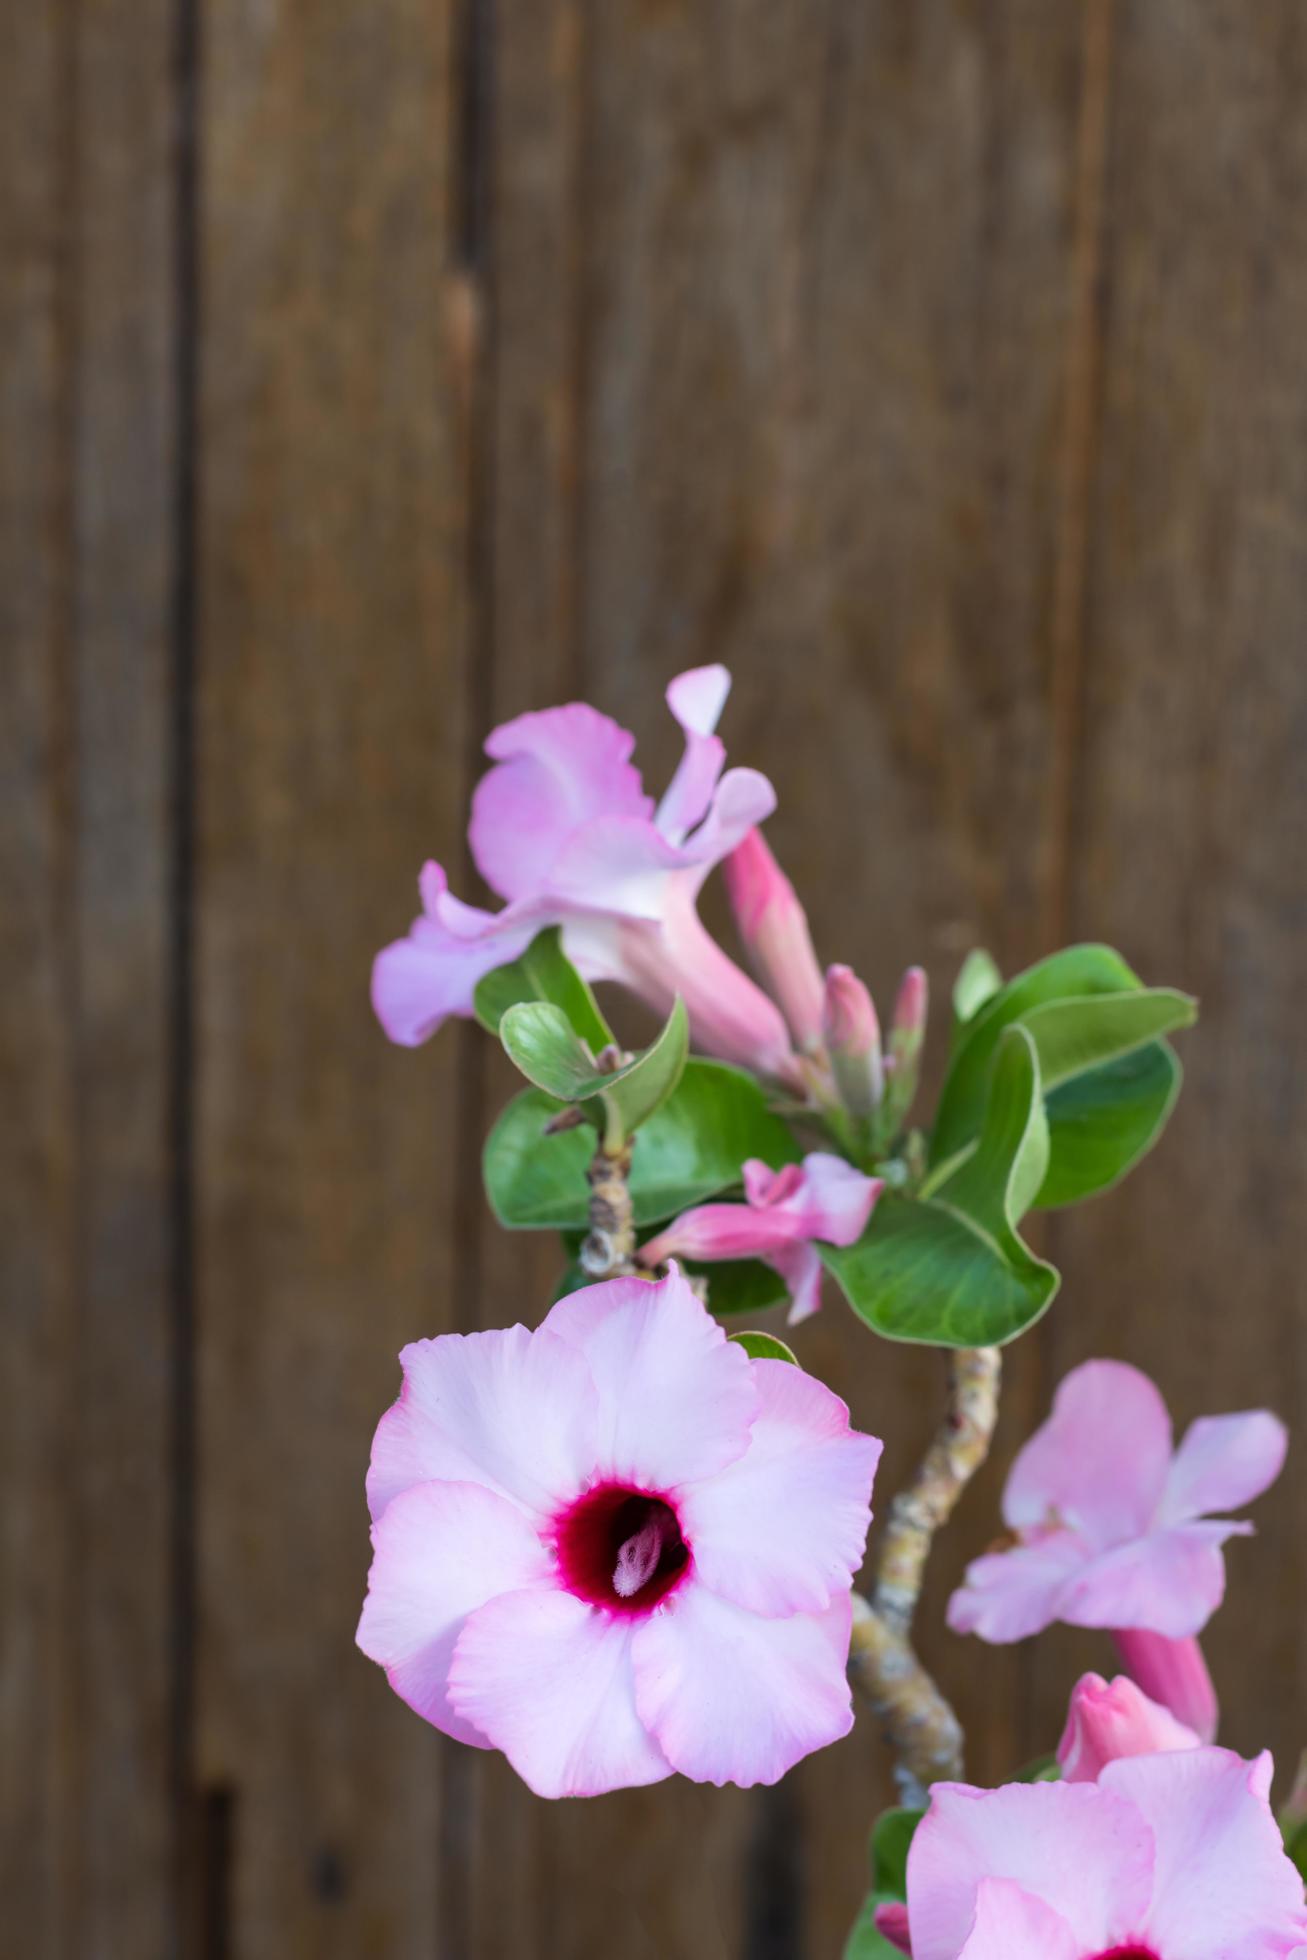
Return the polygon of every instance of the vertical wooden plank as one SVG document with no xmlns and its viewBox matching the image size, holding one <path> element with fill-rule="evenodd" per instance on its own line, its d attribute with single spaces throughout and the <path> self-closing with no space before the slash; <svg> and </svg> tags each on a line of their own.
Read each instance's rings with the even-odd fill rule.
<svg viewBox="0 0 1307 1960">
<path fill-rule="evenodd" d="M 986 942 L 1009 968 L 1046 949 L 1054 723 L 1050 624 L 1061 543 L 1059 502 L 1075 216 L 1081 48 L 1078 11 L 1030 5 L 834 6 L 822 12 L 728 0 L 703 8 L 629 3 L 598 16 L 584 596 L 586 673 L 618 710 L 633 713 L 677 667 L 719 657 L 734 666 L 737 688 L 726 730 L 731 754 L 768 769 L 781 796 L 771 833 L 808 902 L 822 956 L 855 962 L 887 1007 L 901 967 L 924 959 L 942 997 L 965 947 Z M 732 1881 L 747 1890 L 750 1951 L 791 1952 L 786 1921 L 800 1910 L 804 1951 L 838 1951 L 863 1882 L 866 1824 L 891 1793 L 884 1752 L 865 1717 L 850 1740 L 803 1766 L 783 1792 L 750 1797 L 757 1853 Z M 886 1436 L 881 1504 L 903 1478 L 936 1420 L 942 1384 L 933 1356 L 876 1346 L 835 1300 L 800 1339 L 801 1357 L 845 1394 L 859 1423 Z M 974 1656 L 941 1630 L 941 1605 L 961 1559 L 957 1538 L 942 1547 L 923 1616 L 922 1646 L 962 1708 L 979 1776 L 1009 1769 L 1022 1663 L 1012 1655 Z M 1014 1407 L 1036 1358 L 1019 1350 L 1012 1365 Z M 994 1474 L 969 1501 L 972 1518 L 993 1507 Z M 798 1872 L 775 1878 L 798 1833 Z"/>
<path fill-rule="evenodd" d="M 1202 998 L 1202 1022 L 1184 1044 L 1188 1079 L 1171 1132 L 1153 1159 L 1112 1199 L 1061 1224 L 1057 1240 L 1079 1308 L 1052 1325 L 1059 1371 L 1093 1352 L 1129 1357 L 1157 1377 L 1180 1425 L 1196 1414 L 1268 1402 L 1292 1421 L 1301 1413 L 1306 1295 L 1298 1246 L 1307 1192 L 1307 1056 L 1302 1035 L 1301 980 L 1307 947 L 1301 843 L 1307 821 L 1307 674 L 1301 653 L 1307 605 L 1307 417 L 1300 376 L 1307 307 L 1307 20 L 1294 4 L 1144 3 L 1120 7 L 1108 183 L 1103 429 L 1096 477 L 1086 623 L 1086 727 L 1077 785 L 1079 871 L 1072 898 L 1076 933 L 1118 942 L 1141 967 L 1193 988 Z M 1226 1710 L 1225 1739 L 1245 1752 L 1271 1742 L 1286 1765 L 1307 1735 L 1298 1606 L 1306 1575 L 1293 1471 L 1256 1509 L 1258 1538 L 1229 1548 L 1230 1592 L 1205 1641 Z M 1038 1680 L 1044 1734 L 1051 1737 L 1073 1668 L 1104 1663 L 1101 1644 L 1068 1635 L 1040 1650 Z"/>
<path fill-rule="evenodd" d="M 3 574 L 5 666 L 6 900 L 5 1104 L 16 1120 L 5 1151 L 4 1295 L 18 1338 L 4 1436 L 6 1647 L 3 1735 L 6 1934 L 24 1953 L 164 1956 L 176 1938 L 172 1715 L 174 1686 L 169 1133 L 173 959 L 168 802 L 172 763 L 171 667 L 174 297 L 174 90 L 170 6 L 102 0 L 92 7 L 47 9 L 5 30 L 4 203 Z"/>
<path fill-rule="evenodd" d="M 368 1013 L 371 954 L 400 926 L 417 865 L 459 822 L 464 735 L 454 374 L 447 357 L 450 234 L 451 60 L 449 7 L 426 0 L 241 2 L 207 10 L 204 39 L 198 913 L 198 1290 L 201 1429 L 199 1764 L 208 1788 L 230 1793 L 232 1952 L 312 1956 L 439 1952 L 437 1741 L 389 1692 L 382 1674 L 351 1649 L 369 1558 L 362 1480 L 374 1423 L 399 1386 L 395 1354 L 406 1339 L 453 1324 L 459 1276 L 452 1254 L 458 1159 L 474 1143 L 457 1132 L 455 1050 L 438 1044 L 418 1057 L 389 1048 Z"/>
</svg>

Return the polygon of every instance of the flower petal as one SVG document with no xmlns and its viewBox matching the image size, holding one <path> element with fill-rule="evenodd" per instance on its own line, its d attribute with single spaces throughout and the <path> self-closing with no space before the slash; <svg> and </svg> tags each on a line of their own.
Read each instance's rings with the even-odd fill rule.
<svg viewBox="0 0 1307 1960">
<path fill-rule="evenodd" d="M 1127 1757 L 1106 1766 L 1098 1788 L 1127 1800 L 1151 1827 L 1157 1846 L 1152 1906 L 1146 1921 L 1136 1929 L 1165 1954 L 1221 1957 L 1237 1954 L 1240 1960 L 1276 1960 L 1307 1933 L 1302 1881 L 1285 1852 L 1268 1801 L 1272 1765 L 1268 1753 L 1249 1763 L 1225 1749 L 1205 1748 L 1175 1754 Z"/>
<path fill-rule="evenodd" d="M 795 1326 L 810 1318 L 820 1309 L 824 1271 L 819 1254 L 811 1243 L 803 1242 L 775 1250 L 766 1256 L 766 1262 L 782 1277 L 790 1296 L 790 1304 L 786 1317 L 787 1325 Z"/>
<path fill-rule="evenodd" d="M 448 1015 L 470 1015 L 476 983 L 489 971 L 518 957 L 546 920 L 537 907 L 512 907 L 496 915 L 460 903 L 447 893 L 443 870 L 433 862 L 425 865 L 421 881 L 425 912 L 414 923 L 407 937 L 391 943 L 375 957 L 370 1000 L 387 1037 L 401 1046 L 417 1046 L 429 1038 Z"/>
<path fill-rule="evenodd" d="M 1060 1915 L 1086 1951 L 1097 1952 L 1128 1936 L 1145 1916 L 1151 1892 L 1154 1851 L 1151 1829 L 1131 1804 L 1096 1785 L 1047 1783 L 1015 1784 L 988 1791 L 959 1784 L 935 1783 L 928 1812 L 916 1831 L 908 1859 L 908 1902 L 915 1960 L 956 1960 L 974 1924 L 980 1888 L 986 1879 L 1008 1879 Z"/>
<path fill-rule="evenodd" d="M 375 1435 L 366 1492 L 373 1517 L 378 1518 L 401 1490 L 433 1479 L 476 1482 L 507 1497 L 539 1519 L 549 1517 L 584 1486 L 593 1469 L 599 1398 L 582 1354 L 553 1333 L 516 1326 L 464 1335 L 447 1335 L 410 1344 L 400 1353 L 405 1382 L 399 1398 L 382 1418 Z"/>
<path fill-rule="evenodd" d="M 1204 1521 L 1175 1526 L 1111 1550 L 1089 1561 L 1067 1586 L 1060 1599 L 1058 1616 L 1069 1624 L 1086 1627 L 1143 1628 L 1176 1639 L 1199 1632 L 1221 1601 L 1225 1586 L 1225 1565 L 1220 1546 L 1227 1537 L 1251 1533 L 1252 1526 L 1228 1521 Z"/>
<path fill-rule="evenodd" d="M 978 1887 L 974 1925 L 958 1960 L 1079 1960 L 1083 1950 L 1064 1917 L 1009 1879 L 985 1877 Z"/>
<path fill-rule="evenodd" d="M 374 1555 L 356 1641 L 364 1653 L 385 1668 L 392 1687 L 419 1715 L 456 1739 L 485 1748 L 487 1739 L 452 1707 L 446 1686 L 455 1644 L 468 1614 L 500 1594 L 552 1583 L 552 1562 L 524 1514 L 504 1499 L 473 1483 L 424 1483 L 408 1489 L 395 1498 L 373 1529 Z"/>
<path fill-rule="evenodd" d="M 1286 1426 L 1267 1410 L 1196 1419 L 1189 1427 L 1175 1455 L 1162 1501 L 1159 1521 L 1169 1524 L 1186 1521 L 1210 1513 L 1236 1510 L 1260 1495 L 1280 1474 L 1288 1442 Z"/>
<path fill-rule="evenodd" d="M 1218 1732 L 1220 1711 L 1216 1693 L 1199 1640 L 1194 1635 L 1174 1640 L 1143 1628 L 1113 1628 L 1113 1640 L 1129 1676 L 1153 1702 L 1165 1708 L 1202 1743 L 1214 1743 Z"/>
<path fill-rule="evenodd" d="M 849 1595 L 839 1595 L 823 1613 L 765 1620 L 730 1603 L 691 1578 L 636 1628 L 633 1644 L 637 1708 L 674 1768 L 695 1780 L 745 1786 L 774 1782 L 805 1755 L 844 1736 L 852 1726 L 851 1698 L 846 1674 L 851 1618 Z"/>
<path fill-rule="evenodd" d="M 878 1439 L 850 1430 L 847 1406 L 820 1382 L 788 1362 L 762 1359 L 752 1364 L 762 1402 L 745 1455 L 713 1476 L 684 1489 L 679 1507 L 682 1527 L 693 1554 L 697 1578 L 712 1591 L 759 1615 L 821 1611 L 835 1594 L 847 1592 L 864 1553 L 873 1478 L 882 1447 Z"/>
<path fill-rule="evenodd" d="M 579 702 L 520 716 L 493 731 L 484 747 L 497 764 L 479 782 L 473 796 L 468 839 L 477 868 L 492 888 L 508 900 L 540 891 L 563 846 L 580 827 L 595 818 L 618 817 L 649 820 L 653 801 L 644 795 L 638 770 L 629 762 L 635 738 L 589 705 Z"/>
<path fill-rule="evenodd" d="M 954 1633 L 973 1633 L 998 1645 L 1022 1639 L 1053 1624 L 1060 1616 L 1060 1602 L 1068 1581 L 1078 1574 L 1092 1554 L 1085 1542 L 1070 1531 L 1050 1531 L 1008 1551 L 983 1555 L 968 1565 L 963 1586 L 951 1595 L 946 1620 Z"/>
<path fill-rule="evenodd" d="M 899 1901 L 886 1901 L 876 1906 L 873 1915 L 875 1928 L 882 1938 L 898 1950 L 910 1955 L 912 1951 L 907 1906 Z"/>
<path fill-rule="evenodd" d="M 1049 1514 L 1078 1530 L 1100 1550 L 1138 1535 L 1149 1528 L 1166 1482 L 1171 1452 L 1171 1423 L 1161 1395 L 1149 1378 L 1127 1363 L 1103 1360 L 1086 1362 L 1067 1375 L 1058 1388 L 1050 1418 L 1023 1447 L 1013 1466 L 1004 1495 L 1004 1518 L 1017 1530 L 1049 1522 Z"/>
<path fill-rule="evenodd" d="M 663 1493 L 720 1470 L 745 1453 L 760 1399 L 751 1363 L 738 1344 L 731 1342 L 678 1272 L 661 1281 L 621 1278 L 586 1287 L 555 1304 L 540 1329 L 582 1352 L 599 1394 L 599 1408 L 590 1460 L 592 1474 Z"/>
<path fill-rule="evenodd" d="M 1128 1676 L 1118 1676 L 1110 1683 L 1096 1673 L 1086 1673 L 1077 1683 L 1071 1695 L 1066 1724 L 1056 1754 L 1064 1782 L 1095 1782 L 1104 1765 L 1123 1756 L 1200 1747 L 1200 1737 L 1173 1714 L 1170 1709 L 1149 1698 Z"/>
<path fill-rule="evenodd" d="M 651 1784 L 667 1777 L 672 1769 L 636 1714 L 631 1661 L 632 1620 L 609 1616 L 561 1591 L 528 1591 L 498 1597 L 469 1617 L 457 1642 L 449 1677 L 449 1695 L 456 1711 L 503 1751 L 514 1768 L 536 1794 L 545 1797 L 590 1796 L 619 1788 Z"/>
<path fill-rule="evenodd" d="M 724 747 L 714 732 L 732 685 L 728 670 L 719 664 L 686 671 L 673 680 L 666 691 L 667 704 L 686 736 L 686 749 L 671 783 L 658 808 L 656 821 L 660 830 L 678 844 L 703 817 L 710 804 L 724 762 Z"/>
</svg>

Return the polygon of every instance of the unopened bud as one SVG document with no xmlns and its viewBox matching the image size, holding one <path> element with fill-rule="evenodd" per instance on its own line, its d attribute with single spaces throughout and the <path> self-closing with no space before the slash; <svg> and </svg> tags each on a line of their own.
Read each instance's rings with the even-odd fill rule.
<svg viewBox="0 0 1307 1960">
<path fill-rule="evenodd" d="M 886 1068 L 886 1085 L 883 1109 L 883 1124 L 890 1136 L 898 1130 L 906 1116 L 916 1093 L 928 1011 L 928 984 L 924 969 L 914 966 L 907 970 L 900 985 L 890 1030 Z"/>
<path fill-rule="evenodd" d="M 821 1038 L 824 987 L 804 909 L 758 828 L 753 828 L 723 863 L 728 894 L 741 937 L 756 972 L 784 1013 L 797 1047 L 803 1050 L 814 1050 Z"/>
<path fill-rule="evenodd" d="M 869 1120 L 880 1103 L 884 1084 L 880 1031 L 874 1004 L 865 985 L 848 965 L 834 965 L 827 969 L 824 1000 L 823 1032 L 841 1102 L 854 1119 Z"/>
</svg>

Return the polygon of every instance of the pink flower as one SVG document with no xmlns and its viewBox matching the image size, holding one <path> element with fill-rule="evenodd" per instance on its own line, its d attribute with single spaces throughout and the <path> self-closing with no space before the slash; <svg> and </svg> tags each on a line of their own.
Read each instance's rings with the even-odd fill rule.
<svg viewBox="0 0 1307 1960">
<path fill-rule="evenodd" d="M 865 985 L 848 965 L 833 965 L 827 969 L 823 1010 L 823 1030 L 834 1079 L 843 1106 L 858 1123 L 869 1123 L 881 1101 L 885 1082 L 879 1025 L 874 1004 Z"/>
<path fill-rule="evenodd" d="M 817 1049 L 822 1038 L 823 982 L 804 909 L 760 831 L 752 829 L 725 860 L 724 875 L 737 926 L 756 972 L 783 1010 L 797 1045 L 806 1052 Z"/>
<path fill-rule="evenodd" d="M 852 1724 L 846 1675 L 852 1575 L 862 1556 L 879 1441 L 851 1431 L 844 1403 L 792 1364 L 747 1358 L 675 1273 L 663 1282 L 617 1278 L 562 1299 L 533 1334 L 520 1327 L 418 1342 L 403 1351 L 404 1391 L 378 1426 L 368 1481 L 375 1555 L 357 1640 L 403 1699 L 436 1727 L 473 1746 L 499 1748 L 538 1795 L 583 1795 L 658 1781 L 676 1770 L 700 1782 L 772 1783 L 804 1755 L 843 1736 Z"/>
<path fill-rule="evenodd" d="M 1201 1738 L 1173 1716 L 1167 1708 L 1149 1699 L 1133 1681 L 1121 1675 L 1109 1683 L 1096 1673 L 1083 1675 L 1072 1693 L 1066 1725 L 1056 1754 L 1064 1782 L 1096 1781 L 1105 1764 L 1123 1757 L 1200 1747 Z"/>
<path fill-rule="evenodd" d="M 473 798 L 469 841 L 479 872 L 507 903 L 497 914 L 464 904 L 449 893 L 442 867 L 428 862 L 419 879 L 423 910 L 407 936 L 382 950 L 374 966 L 371 998 L 385 1031 L 397 1043 L 414 1046 L 428 1038 L 448 1015 L 470 1015 L 476 983 L 485 973 L 518 957 L 543 926 L 561 924 L 565 951 L 589 979 L 619 981 L 665 1015 L 678 994 L 684 999 L 697 1043 L 719 1056 L 796 1085 L 799 1079 L 786 1025 L 778 1008 L 717 945 L 699 920 L 696 901 L 705 877 L 775 808 L 774 791 L 763 775 L 743 768 L 722 773 L 723 746 L 713 731 L 731 683 L 724 667 L 711 666 L 681 674 L 667 690 L 668 705 L 685 733 L 686 750 L 670 786 L 656 810 L 630 760 L 634 738 L 582 702 L 524 715 L 494 730 L 485 746 L 495 765 L 479 782 Z"/>
<path fill-rule="evenodd" d="M 818 1152 L 776 1172 L 757 1159 L 745 1162 L 742 1172 L 747 1203 L 712 1202 L 687 1210 L 640 1250 L 639 1259 L 652 1268 L 675 1256 L 713 1262 L 757 1257 L 780 1273 L 791 1295 L 790 1324 L 808 1318 L 820 1305 L 822 1265 L 814 1240 L 846 1247 L 861 1236 L 884 1182 L 865 1176 L 836 1155 Z"/>
<path fill-rule="evenodd" d="M 1268 1802 L 1272 1765 L 1268 1754 L 1249 1764 L 1226 1750 L 1202 1747 L 1174 1753 L 1124 1757 L 1107 1764 L 1096 1783 L 1029 1783 L 985 1791 L 958 1784 L 937 1784 L 908 1856 L 907 1923 L 914 1960 L 1235 1960 L 1286 1960 L 1307 1934 L 1302 1881 L 1284 1851 Z M 885 1932 L 902 1942 L 903 1919 L 887 1917 Z"/>
<path fill-rule="evenodd" d="M 1004 1492 L 1003 1515 L 1015 1543 L 974 1561 L 949 1606 L 949 1625 L 997 1643 L 1019 1640 L 1057 1621 L 1115 1631 L 1128 1666 L 1141 1654 L 1151 1659 L 1151 1673 L 1140 1684 L 1201 1734 L 1214 1732 L 1215 1703 L 1194 1638 L 1220 1602 L 1225 1584 L 1223 1541 L 1253 1527 L 1204 1513 L 1243 1505 L 1266 1489 L 1281 1469 L 1287 1441 L 1283 1425 L 1266 1411 L 1198 1419 L 1173 1454 L 1171 1422 L 1161 1395 L 1148 1377 L 1126 1363 L 1090 1360 L 1067 1376 L 1057 1392 L 1052 1415 L 1020 1451 Z"/>
</svg>

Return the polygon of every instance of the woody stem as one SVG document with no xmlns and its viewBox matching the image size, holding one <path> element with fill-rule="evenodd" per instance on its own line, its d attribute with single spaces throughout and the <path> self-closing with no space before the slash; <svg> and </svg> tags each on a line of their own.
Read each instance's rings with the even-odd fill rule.
<svg viewBox="0 0 1307 1960">
<path fill-rule="evenodd" d="M 634 1272 L 635 1229 L 629 1185 L 633 1140 L 628 1138 L 619 1148 L 610 1151 L 601 1138 L 587 1171 L 590 1193 L 588 1213 L 589 1231 L 580 1251 L 580 1263 L 590 1281 L 602 1280 Z"/>
<path fill-rule="evenodd" d="M 850 1671 L 879 1717 L 896 1758 L 895 1772 L 904 1803 L 920 1808 L 933 1781 L 959 1779 L 963 1768 L 963 1734 L 958 1718 L 918 1659 L 911 1642 L 911 1627 L 932 1542 L 987 1455 L 997 1417 L 1001 1362 L 997 1347 L 954 1351 L 951 1359 L 947 1414 L 910 1484 L 895 1497 L 876 1563 L 871 1600 L 855 1595 Z"/>
</svg>

